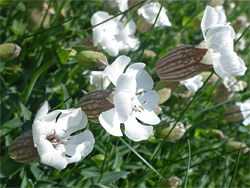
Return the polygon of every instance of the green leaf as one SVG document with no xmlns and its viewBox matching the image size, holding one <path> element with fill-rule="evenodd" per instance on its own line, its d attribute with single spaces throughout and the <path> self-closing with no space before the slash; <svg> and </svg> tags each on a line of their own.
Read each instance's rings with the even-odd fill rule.
<svg viewBox="0 0 250 188">
<path fill-rule="evenodd" d="M 102 178 L 100 183 L 104 185 L 108 185 L 112 183 L 113 183 L 121 178 L 125 179 L 130 172 L 122 171 L 118 171 L 120 172 L 113 171 L 115 172 L 108 172 L 104 174 Z M 97 178 L 93 178 L 97 181 L 99 178 L 100 177 L 95 177 Z"/>
<path fill-rule="evenodd" d="M 9 157 L 8 153 L 5 154 L 5 155 L 0 158 L 0 163 L 1 169 L 0 178 L 3 178 L 8 177 L 15 174 L 22 169 L 25 165 L 26 164 L 23 164 L 16 162 Z"/>
<path fill-rule="evenodd" d="M 31 119 L 32 113 L 23 105 L 24 104 L 20 102 L 21 112 L 22 110 L 22 115 L 24 119 L 25 120 L 29 121 Z"/>
<path fill-rule="evenodd" d="M 56 51 L 60 60 L 60 61 L 62 64 L 66 64 L 67 61 L 70 53 L 72 51 L 68 49 L 69 50 L 61 48 L 60 49 L 59 47 Z"/>
<path fill-rule="evenodd" d="M 70 108 L 70 105 L 71 99 L 69 99 L 69 95 L 67 90 L 65 86 L 61 83 L 62 88 L 63 92 L 62 95 L 63 97 L 62 104 L 64 104 L 64 108 L 66 109 Z M 64 102 L 65 101 L 67 102 Z"/>
<path fill-rule="evenodd" d="M 116 152 L 115 160 L 113 164 L 113 168 L 112 166 L 113 169 L 120 168 L 120 167 L 122 163 L 122 158 L 119 151 L 117 147 L 115 148 L 116 150 L 115 154 Z"/>
<path fill-rule="evenodd" d="M 23 123 L 21 120 L 21 118 L 15 118 L 5 123 L 0 129 L 0 137 L 3 137 L 4 136 L 13 130 L 16 129 L 22 125 Z"/>
</svg>

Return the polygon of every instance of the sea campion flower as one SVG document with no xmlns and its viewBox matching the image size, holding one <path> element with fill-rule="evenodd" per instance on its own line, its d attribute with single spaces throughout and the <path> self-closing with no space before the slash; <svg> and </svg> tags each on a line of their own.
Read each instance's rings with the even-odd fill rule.
<svg viewBox="0 0 250 188">
<path fill-rule="evenodd" d="M 146 126 L 139 123 L 137 119 L 145 123 L 152 125 L 158 124 L 160 120 L 154 111 L 158 104 L 159 98 L 158 94 L 153 90 L 153 81 L 149 74 L 144 70 L 145 64 L 143 63 L 135 63 L 131 65 L 127 68 L 126 72 L 124 73 L 126 67 L 130 61 L 130 58 L 125 56 L 119 56 L 112 65 L 110 65 L 107 69 L 108 76 L 111 82 L 116 86 L 113 99 L 114 103 L 114 108 L 104 112 L 99 116 L 99 120 L 101 124 L 105 129 L 109 133 L 115 136 L 123 136 L 120 128 L 120 124 L 123 123 L 125 127 L 125 133 L 127 137 L 135 141 L 139 141 L 147 139 L 151 135 L 153 130 L 153 126 Z"/>
<path fill-rule="evenodd" d="M 109 86 L 110 82 L 109 78 L 108 80 L 108 76 L 106 70 L 106 69 L 103 71 L 91 71 L 90 76 L 90 84 L 95 86 L 95 89 L 105 89 Z"/>
<path fill-rule="evenodd" d="M 117 56 L 119 52 L 120 51 L 137 50 L 139 46 L 139 42 L 138 38 L 135 37 L 134 34 L 136 30 L 135 24 L 132 20 L 124 27 L 117 17 L 116 17 L 98 26 L 93 29 L 93 36 L 94 46 L 97 46 L 99 43 L 103 49 L 104 50 L 111 56 Z M 96 25 L 109 19 L 113 16 L 111 15 L 110 15 L 106 12 L 102 11 L 98 11 L 92 16 L 91 21 L 92 26 Z"/>
<path fill-rule="evenodd" d="M 161 6 L 158 2 L 152 2 L 150 3 L 145 5 L 140 8 L 139 8 L 137 12 L 139 16 L 140 16 L 151 26 L 153 25 L 157 16 Z M 161 11 L 157 21 L 155 27 L 166 26 L 171 26 L 171 24 L 166 14 L 166 9 L 163 7 Z M 139 19 L 139 21 L 137 25 L 138 26 L 140 27 L 140 23 L 144 28 L 146 30 L 142 30 L 143 32 L 141 33 L 146 33 L 149 29 L 150 31 L 150 27 L 147 29 L 144 27 L 148 25 L 143 24 L 143 20 L 141 19 Z"/>
<path fill-rule="evenodd" d="M 185 87 L 189 90 L 193 92 L 196 92 L 201 86 L 202 88 L 203 83 L 202 80 L 202 76 L 198 75 L 196 76 L 191 78 L 180 82 L 184 85 L 185 85 Z"/>
<path fill-rule="evenodd" d="M 234 51 L 234 43 L 233 41 L 235 37 L 235 33 L 233 29 L 226 20 L 225 14 L 223 10 L 215 9 L 209 6 L 207 6 L 204 13 L 201 23 L 201 29 L 203 34 L 204 40 L 198 47 L 208 49 L 208 51 L 206 55 L 202 61 L 203 64 L 213 65 L 215 71 L 219 76 L 223 78 L 227 76 L 240 76 L 244 75 L 247 68 L 245 67 L 244 62 Z"/>
<path fill-rule="evenodd" d="M 79 161 L 83 157 L 87 156 L 92 150 L 94 146 L 95 141 L 92 133 L 88 130 L 85 131 L 73 136 L 70 136 L 74 133 L 86 127 L 87 122 L 87 118 L 84 112 L 80 108 L 76 109 L 60 110 L 56 110 L 48 113 L 49 109 L 48 102 L 46 101 L 42 106 L 37 113 L 34 121 L 32 126 L 32 130 L 34 145 L 36 147 L 42 163 L 46 164 L 58 169 L 64 169 L 69 163 L 73 163 Z"/>
</svg>

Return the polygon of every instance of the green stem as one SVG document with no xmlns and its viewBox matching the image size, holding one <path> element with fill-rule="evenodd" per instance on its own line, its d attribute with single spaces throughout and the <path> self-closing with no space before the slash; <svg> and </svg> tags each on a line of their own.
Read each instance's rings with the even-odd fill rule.
<svg viewBox="0 0 250 188">
<path fill-rule="evenodd" d="M 38 70 L 34 75 L 28 86 L 28 89 L 26 90 L 26 94 L 25 92 L 22 102 L 23 100 L 23 104 L 27 104 L 25 103 L 27 102 L 29 98 L 33 88 L 39 76 L 48 69 L 53 66 L 56 62 L 55 60 L 53 61 L 54 60 L 50 61 L 45 64 L 39 69 Z"/>
<path fill-rule="evenodd" d="M 187 168 L 185 181 L 184 188 L 186 188 L 187 187 L 188 175 L 189 170 L 191 161 L 191 149 L 189 140 L 187 140 L 188 142 L 189 153 L 188 158 Z"/>
</svg>

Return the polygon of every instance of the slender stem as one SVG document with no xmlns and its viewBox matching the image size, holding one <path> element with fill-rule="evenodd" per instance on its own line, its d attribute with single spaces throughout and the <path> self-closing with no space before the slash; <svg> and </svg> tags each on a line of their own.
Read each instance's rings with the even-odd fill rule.
<svg viewBox="0 0 250 188">
<path fill-rule="evenodd" d="M 187 140 L 188 144 L 189 151 L 188 160 L 186 174 L 185 182 L 184 187 L 185 188 L 187 187 L 188 175 L 189 170 L 191 161 L 191 149 L 189 140 Z"/>
<path fill-rule="evenodd" d="M 105 157 L 102 165 L 100 179 L 99 177 L 98 183 L 100 183 L 100 182 L 103 177 L 104 173 L 104 169 L 105 163 L 109 149 L 112 138 L 112 135 L 110 135 L 110 136 L 107 147 L 105 154 Z"/>
<path fill-rule="evenodd" d="M 238 166 L 241 153 L 242 145 L 242 141 L 240 147 L 240 148 L 238 152 L 237 161 L 234 168 L 234 172 L 231 180 L 229 186 L 229 188 L 231 187 L 233 182 L 236 175 L 237 170 Z"/>
</svg>

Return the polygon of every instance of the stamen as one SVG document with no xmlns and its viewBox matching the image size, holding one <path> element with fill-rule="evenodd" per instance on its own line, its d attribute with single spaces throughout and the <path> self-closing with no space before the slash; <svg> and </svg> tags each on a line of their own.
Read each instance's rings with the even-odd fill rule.
<svg viewBox="0 0 250 188">
<path fill-rule="evenodd" d="M 143 90 L 142 92 L 140 92 L 136 94 L 137 96 L 137 97 L 141 98 L 144 94 Z"/>
</svg>

